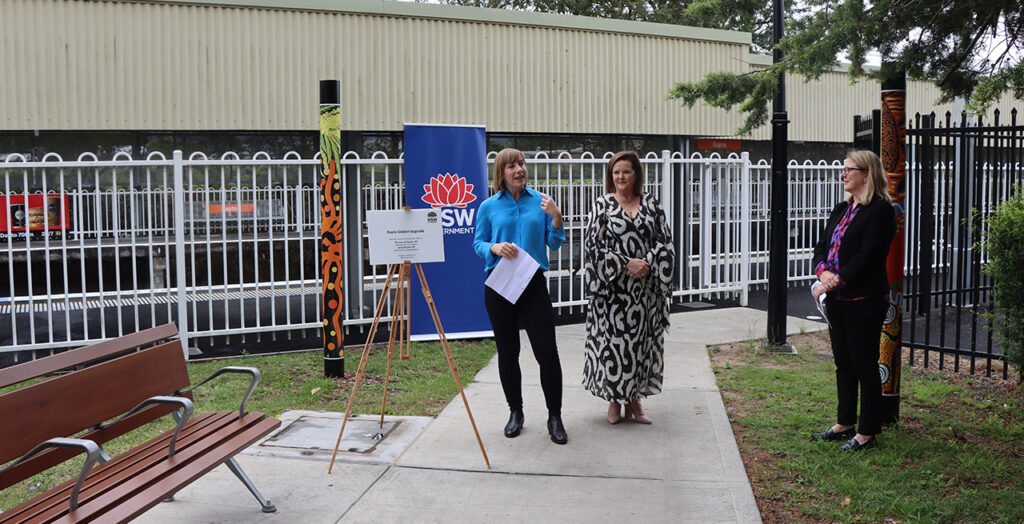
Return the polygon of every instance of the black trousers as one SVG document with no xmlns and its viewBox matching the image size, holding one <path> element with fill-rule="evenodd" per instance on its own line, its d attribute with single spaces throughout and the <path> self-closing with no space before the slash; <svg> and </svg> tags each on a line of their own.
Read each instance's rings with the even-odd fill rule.
<svg viewBox="0 0 1024 524">
<path fill-rule="evenodd" d="M 837 412 L 837 423 L 841 425 L 857 425 L 859 434 L 876 435 L 881 431 L 881 383 L 878 363 L 881 331 L 888 305 L 885 296 L 855 301 L 842 301 L 829 298 L 826 302 L 827 314 L 831 323 L 830 334 L 836 372 L 838 401 Z M 860 389 L 860 411 L 859 422 L 857 415 L 858 384 Z"/>
<path fill-rule="evenodd" d="M 521 321 L 526 331 L 540 370 L 540 379 L 549 415 L 560 416 L 562 396 L 562 372 L 556 345 L 553 309 L 542 270 L 538 270 L 516 303 L 511 303 L 489 287 L 485 287 L 485 304 L 492 327 L 498 354 L 499 373 L 503 390 L 510 410 L 521 410 L 523 406 L 522 391 L 522 375 L 519 362 L 520 346 L 519 326 Z"/>
</svg>

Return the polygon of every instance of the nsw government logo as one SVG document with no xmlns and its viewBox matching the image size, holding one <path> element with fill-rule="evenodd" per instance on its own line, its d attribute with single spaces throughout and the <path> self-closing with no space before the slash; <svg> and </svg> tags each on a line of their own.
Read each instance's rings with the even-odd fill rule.
<svg viewBox="0 0 1024 524">
<path fill-rule="evenodd" d="M 466 179 L 456 174 L 447 173 L 437 175 L 430 179 L 430 183 L 423 185 L 425 193 L 420 199 L 434 208 L 442 208 L 440 213 L 445 234 L 474 234 L 473 220 L 475 215 L 475 209 L 466 209 L 466 205 L 478 199 L 473 193 L 474 185 L 466 183 Z"/>
</svg>

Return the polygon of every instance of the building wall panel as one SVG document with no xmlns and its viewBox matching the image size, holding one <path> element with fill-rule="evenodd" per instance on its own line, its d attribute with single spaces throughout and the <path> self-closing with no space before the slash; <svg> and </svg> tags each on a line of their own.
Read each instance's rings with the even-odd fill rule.
<svg viewBox="0 0 1024 524">
<path fill-rule="evenodd" d="M 688 110 L 664 97 L 675 81 L 699 78 L 708 68 L 726 66 L 745 71 L 746 45 L 739 41 L 709 41 L 658 35 L 651 36 L 548 26 L 505 24 L 472 20 L 394 16 L 362 12 L 331 12 L 184 4 L 100 2 L 69 0 L 3 0 L 4 49 L 0 53 L 0 68 L 17 72 L 15 81 L 3 83 L 1 127 L 8 130 L 57 129 L 266 130 L 316 128 L 317 80 L 327 78 L 341 79 L 343 127 L 355 130 L 400 130 L 403 122 L 480 123 L 495 131 L 524 132 L 683 134 L 727 134 L 739 124 L 739 117 L 700 106 Z M 450 6 L 431 6 L 437 13 L 447 13 Z"/>
<path fill-rule="evenodd" d="M 317 128 L 318 79 L 341 79 L 343 128 L 352 130 L 399 131 L 404 122 L 469 123 L 486 125 L 489 130 L 515 133 L 652 134 L 730 136 L 741 125 L 741 115 L 700 104 L 690 109 L 664 97 L 675 82 L 697 80 L 712 70 L 743 72 L 763 67 L 766 59 L 749 55 L 749 34 L 691 28 L 461 7 L 360 0 L 327 5 L 336 10 L 302 10 L 304 4 L 320 9 L 326 4 L 300 0 L 265 1 L 254 7 L 240 0 L 215 3 L 54 0 L 0 0 L 0 71 L 0 130 L 311 130 Z M 880 103 L 879 84 L 865 79 L 852 86 L 842 71 L 806 83 L 798 76 L 788 76 L 787 93 L 791 140 L 842 142 L 852 138 L 852 114 L 867 114 Z M 908 113 L 953 110 L 953 104 L 935 105 L 939 90 L 928 83 L 909 82 Z M 1016 102 L 1007 98 L 998 104 L 1005 123 Z M 748 138 L 763 140 L 771 136 L 767 124 Z"/>
</svg>

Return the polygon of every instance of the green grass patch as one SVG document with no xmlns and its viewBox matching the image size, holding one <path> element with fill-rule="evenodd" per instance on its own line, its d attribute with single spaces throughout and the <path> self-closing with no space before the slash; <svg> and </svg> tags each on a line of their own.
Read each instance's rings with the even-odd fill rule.
<svg viewBox="0 0 1024 524">
<path fill-rule="evenodd" d="M 188 364 L 191 381 L 197 383 L 224 366 L 250 366 L 260 369 L 263 378 L 246 405 L 247 411 L 262 412 L 269 416 L 278 416 L 288 410 L 316 410 L 344 412 L 352 389 L 352 384 L 361 356 L 361 349 L 353 348 L 346 353 L 346 378 L 324 379 L 322 356 L 318 353 L 295 353 L 266 356 L 252 356 Z M 440 343 L 413 343 L 410 360 L 399 360 L 396 349 L 392 363 L 386 413 L 390 415 L 436 416 L 459 392 Z M 250 380 L 249 375 L 229 374 L 217 378 L 193 391 L 196 413 L 237 410 Z M 364 381 L 360 383 L 352 409 L 353 413 L 372 414 L 381 412 L 387 359 L 386 346 L 371 349 L 366 365 Z M 34 495 L 70 478 L 81 470 L 81 456 L 0 492 L 0 511 L 9 509 Z M 467 386 L 480 369 L 488 363 L 496 352 L 492 339 L 476 341 L 451 341 L 450 345 L 463 387 Z M 113 456 L 144 442 L 173 427 L 173 421 L 168 416 L 104 445 L 104 449 Z"/>
<path fill-rule="evenodd" d="M 801 353 L 794 356 L 776 356 L 757 351 L 757 344 L 743 343 L 711 348 L 713 366 L 764 522 L 1024 522 L 1024 454 L 1019 449 L 1024 439 L 1024 392 L 1018 384 L 973 377 L 966 378 L 903 365 L 900 424 L 884 428 L 877 447 L 858 453 L 838 453 L 835 443 L 811 441 L 808 435 L 835 423 L 835 375 L 826 333 L 802 335 L 789 339 Z"/>
</svg>

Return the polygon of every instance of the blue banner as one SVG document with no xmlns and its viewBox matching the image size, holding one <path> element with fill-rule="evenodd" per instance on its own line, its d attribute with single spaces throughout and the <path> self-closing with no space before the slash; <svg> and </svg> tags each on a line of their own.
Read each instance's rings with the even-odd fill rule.
<svg viewBox="0 0 1024 524">
<path fill-rule="evenodd" d="M 444 232 L 445 262 L 421 264 L 447 338 L 486 337 L 492 334 L 483 299 L 485 278 L 484 261 L 477 256 L 473 249 L 477 209 L 489 195 L 486 158 L 485 127 L 406 124 L 404 128 L 404 166 L 406 205 L 412 208 L 432 208 L 439 211 Z M 418 274 L 413 270 L 411 301 L 411 334 L 413 340 L 435 340 L 439 337 L 422 293 Z"/>
</svg>

